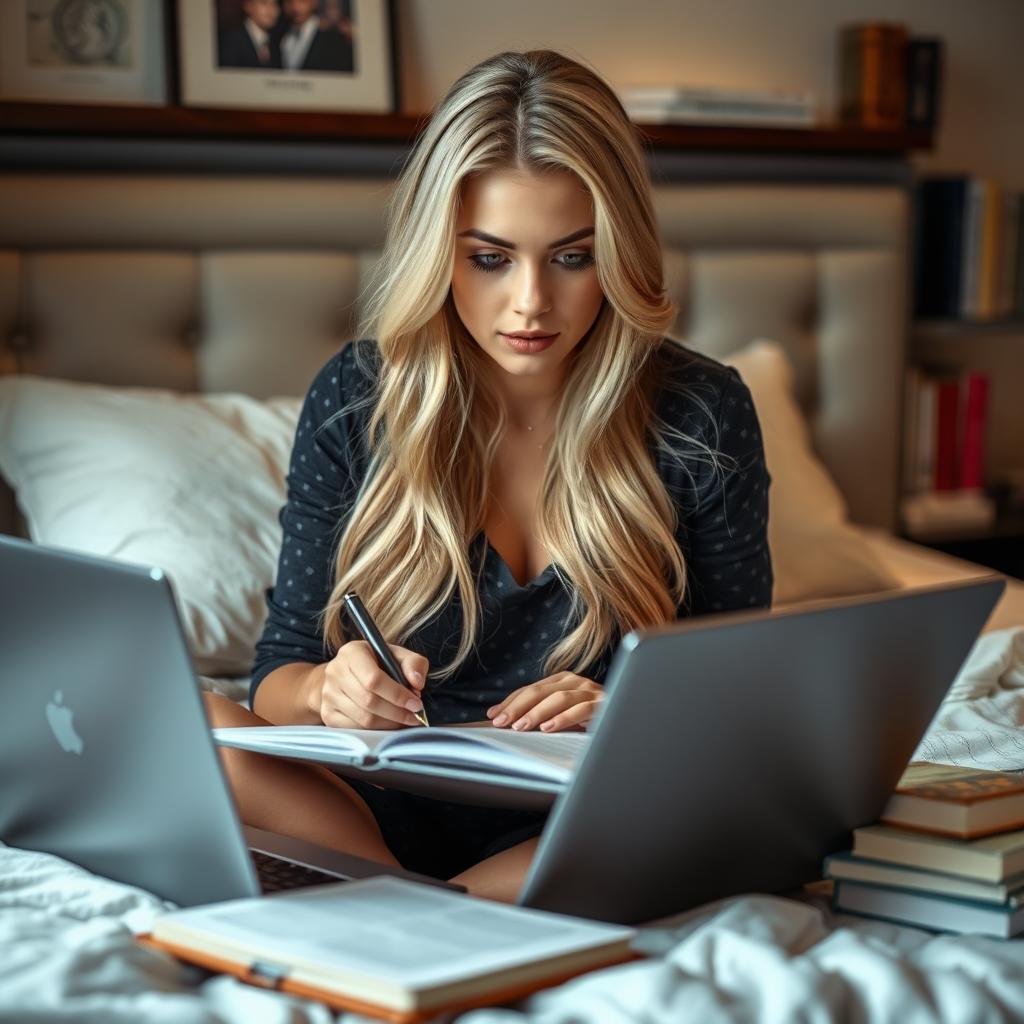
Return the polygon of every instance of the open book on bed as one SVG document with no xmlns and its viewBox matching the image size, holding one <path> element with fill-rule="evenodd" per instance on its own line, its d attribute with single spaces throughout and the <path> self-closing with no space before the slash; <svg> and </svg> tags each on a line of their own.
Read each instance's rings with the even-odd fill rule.
<svg viewBox="0 0 1024 1024">
<path fill-rule="evenodd" d="M 496 729 L 488 723 L 475 727 L 431 727 L 391 731 L 346 729 L 323 726 L 286 726 L 215 728 L 212 735 L 219 745 L 320 763 L 332 767 L 353 767 L 367 772 L 390 771 L 488 783 L 495 785 L 557 794 L 565 788 L 589 740 L 584 732 L 540 733 Z"/>
</svg>

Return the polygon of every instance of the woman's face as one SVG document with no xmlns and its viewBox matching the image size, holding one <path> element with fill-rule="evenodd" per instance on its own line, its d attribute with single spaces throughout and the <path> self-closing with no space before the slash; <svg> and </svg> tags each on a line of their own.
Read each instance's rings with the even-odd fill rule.
<svg viewBox="0 0 1024 1024">
<path fill-rule="evenodd" d="M 456 311 L 467 331 L 502 372 L 517 377 L 560 378 L 565 360 L 592 326 L 604 302 L 593 258 L 594 211 L 592 197 L 577 177 L 569 171 L 554 171 L 539 175 L 517 169 L 483 173 L 465 182 L 456 229 L 456 245 L 451 288 Z M 506 335 L 539 331 L 551 337 L 518 342 Z"/>
</svg>

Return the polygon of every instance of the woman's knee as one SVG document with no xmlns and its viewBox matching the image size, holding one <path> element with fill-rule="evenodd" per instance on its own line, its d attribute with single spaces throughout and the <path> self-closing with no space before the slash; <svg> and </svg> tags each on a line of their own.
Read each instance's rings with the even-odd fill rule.
<svg viewBox="0 0 1024 1024">
<path fill-rule="evenodd" d="M 229 699 L 219 694 L 203 691 L 202 696 L 206 715 L 211 728 L 228 727 L 238 727 L 264 725 L 269 723 L 244 707 Z"/>
</svg>

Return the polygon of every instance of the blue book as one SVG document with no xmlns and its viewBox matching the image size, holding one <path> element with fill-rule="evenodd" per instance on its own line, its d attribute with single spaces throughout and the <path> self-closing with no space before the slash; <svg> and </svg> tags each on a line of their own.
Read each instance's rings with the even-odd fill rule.
<svg viewBox="0 0 1024 1024">
<path fill-rule="evenodd" d="M 1024 912 L 1021 908 L 892 887 L 872 885 L 844 880 L 836 884 L 833 900 L 834 909 L 864 916 L 936 931 L 985 935 L 998 938 L 1010 938 L 1024 931 Z"/>
</svg>

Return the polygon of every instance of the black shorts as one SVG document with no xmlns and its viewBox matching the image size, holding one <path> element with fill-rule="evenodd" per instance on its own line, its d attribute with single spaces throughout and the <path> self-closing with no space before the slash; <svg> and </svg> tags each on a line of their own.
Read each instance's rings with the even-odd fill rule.
<svg viewBox="0 0 1024 1024">
<path fill-rule="evenodd" d="M 343 779 L 370 807 L 389 849 L 404 868 L 441 879 L 448 879 L 486 858 L 540 834 L 549 812 L 475 806 L 441 800 L 388 788 L 381 788 L 359 779 Z"/>
</svg>

